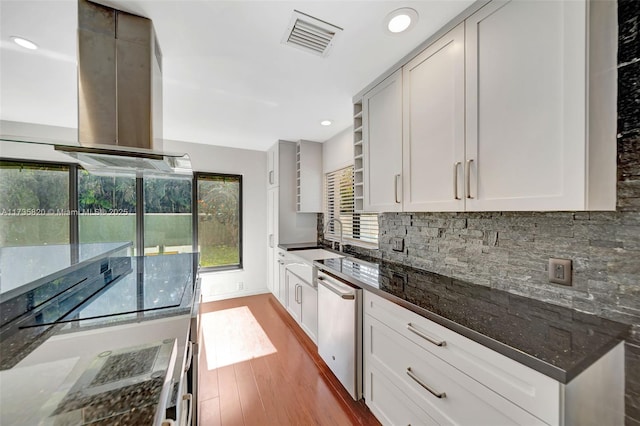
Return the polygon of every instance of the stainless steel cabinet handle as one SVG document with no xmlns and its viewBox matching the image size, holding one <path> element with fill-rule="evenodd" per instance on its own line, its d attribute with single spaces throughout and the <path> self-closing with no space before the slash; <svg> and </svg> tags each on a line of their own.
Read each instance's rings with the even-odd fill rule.
<svg viewBox="0 0 640 426">
<path fill-rule="evenodd" d="M 460 200 L 461 198 L 459 197 L 458 190 L 458 169 L 461 164 L 459 161 L 454 164 L 453 172 L 454 176 L 453 182 L 454 188 L 454 199 L 456 200 Z"/>
<path fill-rule="evenodd" d="M 301 285 L 297 284 L 296 285 L 296 290 L 295 288 L 296 296 L 296 301 L 300 304 L 302 303 L 301 296 L 301 291 L 299 295 L 298 290 L 300 290 L 302 289 Z"/>
<path fill-rule="evenodd" d="M 183 403 L 188 400 L 189 408 L 187 413 L 186 422 L 182 424 L 185 426 L 190 426 L 192 422 L 193 404 L 193 397 L 191 393 L 188 393 L 182 396 Z"/>
<path fill-rule="evenodd" d="M 274 246 L 274 236 L 273 234 L 269 234 L 269 247 L 273 248 Z"/>
<path fill-rule="evenodd" d="M 421 337 L 431 343 L 437 346 L 441 347 L 446 345 L 446 341 L 440 341 L 436 340 L 429 336 L 425 334 L 421 331 L 417 329 L 410 323 L 407 324 L 407 329 L 417 335 Z"/>
<path fill-rule="evenodd" d="M 270 171 L 269 172 L 269 184 L 273 184 L 274 182 L 274 171 L 272 170 Z"/>
<path fill-rule="evenodd" d="M 471 190 L 470 185 L 471 175 L 470 171 L 471 167 L 471 163 L 475 160 L 471 159 L 468 159 L 466 163 L 465 173 L 466 183 L 466 191 L 467 197 L 468 199 L 472 199 Z"/>
<path fill-rule="evenodd" d="M 401 200 L 398 199 L 398 180 L 401 176 L 400 174 L 396 174 L 394 177 L 394 181 L 395 199 L 395 203 L 401 203 Z"/>
<path fill-rule="evenodd" d="M 445 392 L 440 392 L 436 391 L 424 383 L 412 372 L 411 367 L 407 367 L 406 374 L 422 387 L 438 398 L 443 398 L 447 397 Z"/>
<path fill-rule="evenodd" d="M 185 372 L 187 372 L 191 366 L 193 355 L 193 349 L 194 343 L 190 341 L 188 343 L 188 349 L 187 360 L 185 364 L 184 371 Z"/>
<path fill-rule="evenodd" d="M 355 299 L 355 294 L 353 293 L 346 293 L 342 292 L 334 286 L 329 281 L 322 277 L 318 277 L 318 279 L 323 286 L 334 293 L 342 298 L 342 299 L 351 300 Z"/>
</svg>

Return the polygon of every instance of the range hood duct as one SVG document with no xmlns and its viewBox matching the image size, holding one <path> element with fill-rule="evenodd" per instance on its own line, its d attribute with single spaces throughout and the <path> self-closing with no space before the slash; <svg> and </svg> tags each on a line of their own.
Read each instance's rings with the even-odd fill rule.
<svg viewBox="0 0 640 426">
<path fill-rule="evenodd" d="M 151 20 L 84 0 L 78 1 L 78 92 L 79 130 L 78 139 L 81 145 L 113 145 L 147 149 L 161 149 L 162 130 L 162 57 Z"/>
<path fill-rule="evenodd" d="M 81 147 L 59 146 L 55 148 L 71 156 L 90 172 L 105 175 L 134 172 L 138 174 L 192 174 L 190 159 L 187 155 L 162 153 L 162 58 L 152 20 L 85 0 L 78 0 L 78 140 Z"/>
</svg>

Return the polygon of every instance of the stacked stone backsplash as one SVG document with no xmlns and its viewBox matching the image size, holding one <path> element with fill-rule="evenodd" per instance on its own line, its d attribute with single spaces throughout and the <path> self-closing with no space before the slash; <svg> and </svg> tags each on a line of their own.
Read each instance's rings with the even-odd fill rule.
<svg viewBox="0 0 640 426">
<path fill-rule="evenodd" d="M 379 251 L 352 247 L 348 250 L 355 254 L 362 254 L 412 266 L 482 285 L 573 308 L 633 325 L 632 333 L 626 347 L 626 426 L 640 426 L 640 0 L 618 0 L 619 45 L 618 54 L 618 197 L 617 212 L 544 212 L 432 213 L 384 213 L 379 216 Z M 548 261 L 550 257 L 571 259 L 573 263 L 573 285 L 569 287 L 548 283 Z M 390 240 L 395 237 L 404 238 L 404 251 L 394 252 Z"/>
</svg>

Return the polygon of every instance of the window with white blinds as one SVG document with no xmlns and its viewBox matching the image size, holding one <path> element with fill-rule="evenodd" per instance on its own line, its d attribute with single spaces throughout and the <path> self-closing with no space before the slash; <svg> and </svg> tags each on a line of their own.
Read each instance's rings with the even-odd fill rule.
<svg viewBox="0 0 640 426">
<path fill-rule="evenodd" d="M 339 219 L 343 226 L 343 237 L 345 244 L 359 245 L 367 247 L 378 246 L 378 219 L 377 214 L 367 213 L 354 213 L 354 175 L 353 166 L 325 174 L 325 224 L 330 224 L 325 233 L 325 238 L 329 240 L 339 240 L 340 234 L 340 225 L 334 221 L 328 222 L 332 219 Z"/>
</svg>

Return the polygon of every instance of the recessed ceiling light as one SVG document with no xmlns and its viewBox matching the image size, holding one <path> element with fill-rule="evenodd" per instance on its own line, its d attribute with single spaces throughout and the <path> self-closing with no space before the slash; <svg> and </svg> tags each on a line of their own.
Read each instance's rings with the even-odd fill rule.
<svg viewBox="0 0 640 426">
<path fill-rule="evenodd" d="M 404 32 L 413 27 L 418 22 L 418 13 L 414 9 L 408 8 L 401 8 L 395 10 L 387 15 L 385 19 L 385 25 L 386 31 L 392 34 L 396 34 Z"/>
<path fill-rule="evenodd" d="M 330 126 L 332 123 L 332 121 L 328 120 L 324 120 L 319 123 L 323 126 Z"/>
<path fill-rule="evenodd" d="M 34 50 L 38 49 L 38 46 L 34 43 L 29 40 L 20 37 L 14 36 L 12 36 L 11 39 L 13 42 L 22 47 L 30 50 Z"/>
</svg>

